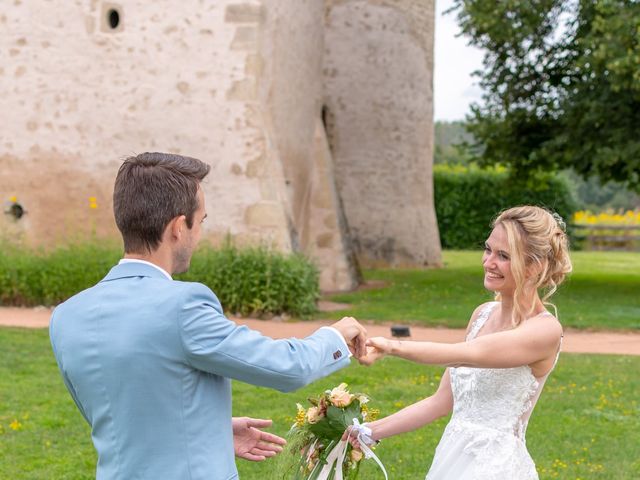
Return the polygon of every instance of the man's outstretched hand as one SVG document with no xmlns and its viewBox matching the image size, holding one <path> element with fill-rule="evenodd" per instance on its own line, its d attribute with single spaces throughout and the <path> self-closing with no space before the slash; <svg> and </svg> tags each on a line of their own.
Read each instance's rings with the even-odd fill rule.
<svg viewBox="0 0 640 480">
<path fill-rule="evenodd" d="M 337 330 L 342 334 L 352 354 L 357 358 L 359 358 L 366 354 L 366 347 L 367 333 L 365 328 L 353 317 L 345 317 L 331 326 Z"/>
<path fill-rule="evenodd" d="M 255 419 L 247 417 L 234 417 L 232 419 L 234 450 L 236 456 L 250 461 L 262 461 L 277 454 L 282 451 L 282 446 L 286 444 L 285 439 L 273 434 L 267 432 L 263 432 L 260 428 L 266 428 L 271 426 L 272 421 L 267 419 Z"/>
</svg>

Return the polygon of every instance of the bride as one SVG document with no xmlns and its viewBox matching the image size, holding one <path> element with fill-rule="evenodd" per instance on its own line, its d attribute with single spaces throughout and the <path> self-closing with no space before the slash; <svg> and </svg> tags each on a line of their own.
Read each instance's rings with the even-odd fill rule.
<svg viewBox="0 0 640 480">
<path fill-rule="evenodd" d="M 534 464 L 526 448 L 525 434 L 528 421 L 546 380 L 557 361 L 562 341 L 562 328 L 556 317 L 545 309 L 545 303 L 571 270 L 564 224 L 559 216 L 539 207 L 523 206 L 505 210 L 493 221 L 493 229 L 486 242 L 482 262 L 484 270 L 484 286 L 495 293 L 495 301 L 479 305 L 471 316 L 465 342 L 454 344 L 427 342 L 400 341 L 379 337 L 369 339 L 368 355 L 359 361 L 368 365 L 386 355 L 392 355 L 417 362 L 447 366 L 438 389 L 434 394 L 385 418 L 360 426 L 360 442 L 374 441 L 416 429 L 453 412 L 438 446 L 426 480 L 528 480 L 539 479 Z M 351 430 L 351 442 L 359 445 Z"/>
</svg>

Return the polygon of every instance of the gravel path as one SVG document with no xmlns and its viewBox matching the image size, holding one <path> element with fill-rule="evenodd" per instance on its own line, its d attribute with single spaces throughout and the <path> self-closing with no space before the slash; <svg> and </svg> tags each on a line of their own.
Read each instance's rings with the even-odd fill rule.
<svg viewBox="0 0 640 480">
<path fill-rule="evenodd" d="M 625 332 L 601 331 L 593 332 L 568 329 L 565 333 L 562 351 L 576 353 L 590 353 L 640 355 L 640 332 Z M 331 321 L 285 322 L 281 321 L 270 321 L 240 318 L 233 318 L 237 323 L 246 325 L 274 338 L 293 337 L 304 337 L 323 325 L 331 325 Z M 0 326 L 7 326 L 31 328 L 44 328 L 48 327 L 51 309 L 42 307 L 29 309 L 21 308 L 0 307 Z M 434 328 L 411 326 L 411 340 L 425 340 L 445 342 L 455 342 L 462 341 L 464 337 L 464 330 L 460 329 Z M 390 336 L 390 324 L 374 324 L 365 322 L 369 336 Z"/>
</svg>

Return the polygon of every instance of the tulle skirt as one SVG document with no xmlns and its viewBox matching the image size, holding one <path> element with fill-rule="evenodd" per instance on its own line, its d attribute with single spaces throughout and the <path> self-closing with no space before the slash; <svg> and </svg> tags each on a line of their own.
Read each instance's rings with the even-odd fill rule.
<svg viewBox="0 0 640 480">
<path fill-rule="evenodd" d="M 438 446 L 430 469 L 425 480 L 538 480 L 536 469 L 523 441 L 515 436 L 492 428 L 467 422 L 454 422 L 449 423 Z"/>
</svg>

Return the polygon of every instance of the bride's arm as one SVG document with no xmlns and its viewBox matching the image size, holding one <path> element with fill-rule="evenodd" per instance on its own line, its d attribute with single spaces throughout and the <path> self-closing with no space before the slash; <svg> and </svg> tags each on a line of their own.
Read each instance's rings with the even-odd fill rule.
<svg viewBox="0 0 640 480">
<path fill-rule="evenodd" d="M 372 439 L 377 440 L 417 429 L 433 421 L 450 413 L 452 409 L 453 401 L 449 371 L 447 368 L 440 382 L 438 389 L 433 395 L 411 405 L 391 415 L 367 424 L 372 431 Z"/>
<path fill-rule="evenodd" d="M 379 337 L 369 338 L 368 345 L 375 348 L 371 356 L 372 360 L 384 355 L 391 355 L 421 363 L 449 366 L 463 366 L 487 368 L 508 368 L 531 364 L 555 355 L 562 332 L 560 323 L 552 315 L 541 315 L 529 319 L 515 329 L 481 336 L 471 341 L 451 344 L 428 342 L 400 341 Z M 362 363 L 368 363 L 365 356 Z"/>
</svg>

